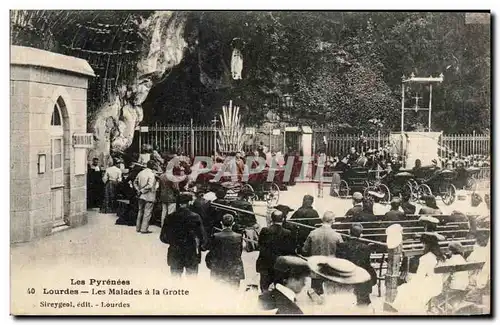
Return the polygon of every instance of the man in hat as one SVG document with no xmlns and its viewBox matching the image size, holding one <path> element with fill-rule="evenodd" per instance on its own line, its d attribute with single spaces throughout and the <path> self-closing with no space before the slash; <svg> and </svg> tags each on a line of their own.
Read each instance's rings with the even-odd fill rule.
<svg viewBox="0 0 500 325">
<path fill-rule="evenodd" d="M 305 195 L 303 198 L 303 202 L 301 207 L 296 211 L 294 213 L 291 217 L 290 219 L 319 219 L 319 215 L 317 211 L 312 206 L 314 202 L 314 197 L 310 195 Z"/>
<path fill-rule="evenodd" d="M 287 205 L 279 204 L 278 205 L 274 207 L 275 210 L 281 211 L 283 214 L 283 222 L 285 223 L 289 213 L 293 211 L 294 210 Z M 266 215 L 266 220 L 268 225 L 271 225 L 272 221 L 271 220 L 271 213 L 269 213 L 267 217 Z M 273 209 L 273 208 L 271 208 L 269 209 Z"/>
<path fill-rule="evenodd" d="M 196 193 L 196 197 L 192 204 L 190 208 L 191 211 L 199 215 L 202 221 L 207 237 L 209 237 L 212 231 L 213 224 L 212 224 L 210 216 L 210 202 L 203 197 L 205 193 L 203 188 L 198 188 L 198 191 Z"/>
<path fill-rule="evenodd" d="M 347 217 L 355 218 L 359 218 L 362 216 L 363 210 L 363 195 L 359 192 L 355 192 L 352 197 L 353 205 L 353 207 L 348 210 L 345 215 Z"/>
<path fill-rule="evenodd" d="M 401 201 L 399 198 L 396 197 L 392 199 L 391 204 L 390 202 L 391 207 L 390 211 L 386 212 L 384 218 L 384 220 L 389 221 L 400 221 L 404 220 L 405 215 L 404 212 L 400 211 Z"/>
<path fill-rule="evenodd" d="M 274 264 L 279 256 L 289 255 L 294 253 L 294 243 L 291 231 L 283 228 L 283 212 L 276 210 L 271 214 L 272 224 L 270 227 L 265 227 L 261 230 L 258 241 L 259 249 L 259 255 L 256 264 L 256 269 L 257 273 L 260 273 L 260 287 L 263 292 L 267 291 L 270 285 L 276 280 L 274 270 Z"/>
<path fill-rule="evenodd" d="M 274 266 L 275 271 L 279 278 L 276 281 L 274 289 L 265 292 L 259 297 L 259 301 L 264 309 L 277 309 L 276 314 L 282 315 L 303 314 L 302 310 L 296 305 L 296 295 L 300 293 L 305 286 L 306 277 L 309 276 L 310 272 L 309 266 L 305 260 L 295 256 L 281 256 L 276 259 Z"/>
<path fill-rule="evenodd" d="M 206 248 L 207 238 L 200 216 L 189 209 L 189 204 L 193 196 L 186 194 L 181 194 L 178 198 L 178 210 L 166 219 L 164 224 L 166 235 L 166 243 L 169 244 L 167 258 L 167 262 L 170 267 L 172 276 L 181 276 L 185 269 L 187 275 L 198 275 L 198 266 L 201 260 L 201 250 Z"/>
<path fill-rule="evenodd" d="M 348 296 L 352 296 L 353 299 L 358 284 L 366 283 L 370 281 L 370 274 L 364 269 L 345 259 L 333 257 L 321 256 L 314 256 L 308 259 L 308 264 L 312 272 L 325 280 L 332 282 L 336 290 L 336 294 L 331 296 L 330 299 L 336 300 L 335 307 L 339 308 L 338 312 L 347 312 L 347 310 L 340 310 L 345 308 L 338 305 L 346 304 L 344 306 L 348 308 L 351 301 Z M 343 298 L 338 299 L 339 296 Z"/>
<path fill-rule="evenodd" d="M 306 240 L 302 248 L 303 256 L 336 256 L 337 248 L 339 244 L 343 242 L 342 236 L 332 228 L 335 216 L 333 212 L 327 210 L 322 217 L 322 226 L 311 231 Z M 311 287 L 318 295 L 322 295 L 324 293 L 323 286 L 323 280 L 320 278 L 312 278 Z"/>
<path fill-rule="evenodd" d="M 371 294 L 373 285 L 377 284 L 377 275 L 370 263 L 371 247 L 361 241 L 354 239 L 355 238 L 360 238 L 364 229 L 360 223 L 353 223 L 350 229 L 350 235 L 353 239 L 349 238 L 344 242 L 340 244 L 338 248 L 337 257 L 345 259 L 366 270 L 370 275 L 370 279 L 365 282 L 357 284 L 355 287 L 354 292 L 356 296 L 358 305 L 367 305 L 371 304 L 370 294 Z"/>
<path fill-rule="evenodd" d="M 222 231 L 215 233 L 210 246 L 210 250 L 206 257 L 206 262 L 207 266 L 211 271 L 211 277 L 212 277 L 219 281 L 224 282 L 236 288 L 239 288 L 240 281 L 245 278 L 243 264 L 241 257 L 243 247 L 242 244 L 243 239 L 242 235 L 237 233 L 232 230 L 234 223 L 234 217 L 230 214 L 225 214 L 222 219 Z"/>
</svg>

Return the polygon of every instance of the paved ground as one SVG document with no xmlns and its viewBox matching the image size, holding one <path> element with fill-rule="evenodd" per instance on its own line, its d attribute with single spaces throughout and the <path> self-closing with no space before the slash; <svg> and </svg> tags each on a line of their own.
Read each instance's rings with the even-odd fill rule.
<svg viewBox="0 0 500 325">
<path fill-rule="evenodd" d="M 34 242 L 12 245 L 11 250 L 11 272 L 12 312 L 16 313 L 29 311 L 35 313 L 95 314 L 104 313 L 122 314 L 139 313 L 148 314 L 241 313 L 253 313 L 255 293 L 235 293 L 223 291 L 209 282 L 209 272 L 203 261 L 201 265 L 198 280 L 192 280 L 188 282 L 171 280 L 166 262 L 166 246 L 159 241 L 159 228 L 151 226 L 152 234 L 145 235 L 137 234 L 134 227 L 115 225 L 116 216 L 109 214 L 100 214 L 91 210 L 88 225 L 60 232 Z M 96 295 L 92 295 L 92 290 L 104 289 L 108 291 L 109 286 L 88 286 L 91 278 L 103 280 L 129 280 L 132 284 L 123 286 L 112 286 L 118 288 L 142 290 L 142 295 Z M 299 184 L 287 191 L 281 193 L 280 203 L 287 204 L 295 209 L 300 206 L 303 195 L 310 194 L 316 197 L 316 184 Z M 331 210 L 340 215 L 350 207 L 351 201 L 330 197 L 325 187 L 325 198 L 317 198 L 314 204 L 320 214 L 327 210 Z M 247 279 L 246 283 L 258 283 L 258 276 L 255 271 L 255 262 L 258 253 L 244 253 L 243 257 Z M 93 307 L 56 309 L 39 306 L 44 302 L 87 302 Z M 77 295 L 43 295 L 43 289 L 71 289 L 88 290 L 89 294 L 81 293 Z M 152 295 L 152 288 L 160 289 L 171 289 L 190 290 L 189 296 L 170 293 L 169 295 Z M 129 308 L 116 307 L 104 309 L 100 303 L 121 302 L 131 304 Z M 256 202 L 256 212 L 265 214 L 266 207 L 264 202 Z M 86 284 L 81 286 L 71 284 L 71 279 L 85 280 Z M 373 295 L 375 308 L 379 309 L 381 301 Z M 315 313 L 332 312 L 323 308 L 314 310 Z M 304 294 L 299 297 L 299 303 L 304 303 L 306 299 Z M 35 295 L 28 294 L 29 288 L 35 288 Z M 304 305 L 304 309 L 313 313 L 312 307 Z M 265 225 L 265 218 L 258 218 L 260 224 Z M 455 207 L 444 207 L 444 213 Z M 150 290 L 151 295 L 146 295 L 146 289 Z"/>
</svg>

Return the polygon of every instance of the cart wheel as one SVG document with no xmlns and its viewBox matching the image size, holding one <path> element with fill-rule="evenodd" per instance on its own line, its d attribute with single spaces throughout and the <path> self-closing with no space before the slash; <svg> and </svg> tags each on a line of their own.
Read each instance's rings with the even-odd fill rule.
<svg viewBox="0 0 500 325">
<path fill-rule="evenodd" d="M 413 180 L 413 179 L 409 181 L 411 183 L 413 191 L 416 192 L 418 192 L 418 189 L 419 185 L 416 180 Z"/>
<path fill-rule="evenodd" d="M 381 203 L 390 203 L 391 199 L 391 194 L 389 188 L 384 184 L 380 184 L 378 187 L 379 192 L 384 194 L 384 197 L 381 199 Z"/>
<path fill-rule="evenodd" d="M 442 196 L 442 200 L 446 205 L 450 205 L 455 201 L 456 197 L 456 187 L 452 184 L 448 184 L 446 187 L 446 191 L 441 194 Z"/>
<path fill-rule="evenodd" d="M 423 196 L 428 196 L 432 195 L 432 192 L 430 188 L 427 184 L 422 184 L 418 186 L 417 195 L 418 200 L 421 200 Z"/>
<path fill-rule="evenodd" d="M 241 190 L 246 191 L 248 191 L 249 195 L 248 197 L 248 201 L 253 204 L 254 201 L 256 196 L 255 192 L 253 188 L 250 184 L 247 183 L 243 185 Z"/>
<path fill-rule="evenodd" d="M 274 206 L 278 205 L 279 200 L 280 192 L 279 186 L 275 183 L 273 182 L 270 187 L 266 199 L 268 206 Z"/>
<path fill-rule="evenodd" d="M 340 184 L 339 185 L 338 194 L 340 198 L 347 198 L 349 195 L 350 188 L 345 180 L 341 180 Z"/>
<path fill-rule="evenodd" d="M 403 188 L 401 192 L 403 197 L 405 195 L 409 197 L 409 201 L 414 202 L 417 200 L 417 195 L 416 191 L 413 190 L 413 185 L 411 181 L 407 181 L 403 186 Z"/>
</svg>

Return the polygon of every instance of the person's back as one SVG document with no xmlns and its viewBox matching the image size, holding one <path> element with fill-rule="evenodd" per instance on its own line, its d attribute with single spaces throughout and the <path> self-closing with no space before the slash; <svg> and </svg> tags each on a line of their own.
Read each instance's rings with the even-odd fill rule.
<svg viewBox="0 0 500 325">
<path fill-rule="evenodd" d="M 223 216 L 222 226 L 224 227 L 222 231 L 215 233 L 210 248 L 210 252 L 208 253 L 206 258 L 207 264 L 211 271 L 211 276 L 229 283 L 238 287 L 241 279 L 244 279 L 244 274 L 243 263 L 241 257 L 243 247 L 242 244 L 243 236 L 231 230 L 231 228 L 234 224 L 234 219 L 232 215 L 228 214 Z"/>
<path fill-rule="evenodd" d="M 301 207 L 297 210 L 293 214 L 290 219 L 319 219 L 319 215 L 318 213 L 312 206 L 314 199 L 313 197 L 309 195 L 305 195 L 303 199 L 303 203 Z"/>
<path fill-rule="evenodd" d="M 315 229 L 310 233 L 305 242 L 303 246 L 303 251 L 304 255 L 309 256 L 321 255 L 322 256 L 335 256 L 336 254 L 338 244 L 343 242 L 342 237 L 339 233 L 332 229 L 332 225 L 334 221 L 334 216 L 332 212 L 326 211 L 322 219 L 323 223 L 319 228 Z"/>
<path fill-rule="evenodd" d="M 384 220 L 389 221 L 397 221 L 404 220 L 405 215 L 404 212 L 400 211 L 399 207 L 400 209 L 401 201 L 398 199 L 400 198 L 396 198 L 391 201 L 391 210 L 386 213 L 384 217 Z"/>
<path fill-rule="evenodd" d="M 237 226 L 245 227 L 249 227 L 253 226 L 257 223 L 255 215 L 241 212 L 237 212 L 237 217 L 235 221 Z M 248 211 L 253 213 L 254 211 L 252 204 L 246 200 L 242 198 L 238 198 L 238 199 L 230 202 L 230 206 L 243 210 Z"/>
<path fill-rule="evenodd" d="M 348 260 L 358 266 L 364 269 L 369 273 L 371 278 L 370 281 L 356 285 L 354 292 L 357 298 L 358 305 L 368 305 L 371 303 L 370 294 L 372 290 L 372 286 L 376 284 L 377 278 L 376 272 L 371 265 L 370 259 L 371 253 L 371 247 L 355 238 L 356 238 L 360 238 L 363 231 L 363 228 L 361 224 L 357 223 L 352 225 L 350 231 L 350 235 L 353 237 L 338 245 L 337 257 Z"/>
<path fill-rule="evenodd" d="M 202 225 L 201 217 L 196 213 L 192 212 L 188 207 L 181 207 L 168 218 L 166 220 L 167 233 L 168 243 L 173 246 L 183 247 L 191 250 L 197 248 L 196 240 L 201 244 L 206 242 L 206 235 Z"/>
<path fill-rule="evenodd" d="M 363 195 L 359 192 L 355 192 L 352 197 L 353 205 L 353 207 L 346 211 L 345 216 L 349 218 L 350 221 L 354 221 L 354 219 L 357 219 L 361 217 L 363 213 Z"/>
</svg>

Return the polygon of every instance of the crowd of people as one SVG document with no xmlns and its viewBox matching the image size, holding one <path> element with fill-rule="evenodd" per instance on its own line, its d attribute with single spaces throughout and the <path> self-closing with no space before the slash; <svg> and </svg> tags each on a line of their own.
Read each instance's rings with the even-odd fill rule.
<svg viewBox="0 0 500 325">
<path fill-rule="evenodd" d="M 201 175 L 195 171 L 199 168 L 207 168 L 206 164 L 192 166 L 192 159 L 180 151 L 175 154 L 162 154 L 150 147 L 146 148 L 127 162 L 126 157 L 114 157 L 112 166 L 105 169 L 100 166 L 98 158 L 93 160 L 88 173 L 89 207 L 99 207 L 102 213 L 118 213 L 117 223 L 135 226 L 138 234 L 150 234 L 149 226 L 155 223 L 161 227 L 160 241 L 168 245 L 167 260 L 172 276 L 197 276 L 204 251 L 206 264 L 213 279 L 226 285 L 238 288 L 246 276 L 242 258 L 243 251 L 259 251 L 255 269 L 260 276 L 260 301 L 262 308 L 275 310 L 279 314 L 299 314 L 303 312 L 295 302 L 295 296 L 305 288 L 305 278 L 311 277 L 311 289 L 306 292 L 313 303 L 324 304 L 330 297 L 348 294 L 355 299 L 355 304 L 362 308 L 371 305 L 370 295 L 377 280 L 377 275 L 371 264 L 370 257 L 371 248 L 360 239 L 363 235 L 363 221 L 403 221 L 406 215 L 420 214 L 425 225 L 426 234 L 420 238 L 425 246 L 424 255 L 420 258 L 414 279 L 403 285 L 392 307 L 398 311 L 407 311 L 439 295 L 443 281 L 439 290 L 431 282 L 431 278 L 437 281 L 433 268 L 443 263 L 462 262 L 465 258 L 462 247 L 456 243 L 449 244 L 451 255 L 447 259 L 437 244 L 439 238 L 434 218 L 427 216 L 442 214 L 433 196 L 426 196 L 419 211 L 407 195 L 393 199 L 388 212 L 380 213 L 380 198 L 376 194 L 365 196 L 358 192 L 352 193 L 353 207 L 345 212 L 346 221 L 353 222 L 347 239 L 332 228 L 335 219 L 334 212 L 326 211 L 321 217 L 313 206 L 315 197 L 304 195 L 302 206 L 288 218 L 291 208 L 285 205 L 279 205 L 270 210 L 266 227 L 261 227 L 257 221 L 247 190 L 239 191 L 236 198 L 228 200 L 226 188 L 219 186 L 193 186 Z M 400 165 L 400 156 L 391 156 L 386 152 L 374 152 L 369 149 L 360 154 L 354 149 L 339 163 L 354 166 L 375 165 L 385 169 Z M 234 164 L 227 164 L 227 156 L 214 157 L 210 174 L 226 169 L 240 181 L 245 171 L 245 153 L 229 153 Z M 320 219 L 322 224 L 319 228 L 305 233 L 305 241 L 299 243 L 287 225 L 287 220 Z M 287 156 L 273 155 L 262 144 L 253 154 L 265 159 L 268 167 L 276 163 L 282 166 Z M 478 239 L 477 248 L 471 256 L 476 260 L 489 259 L 485 247 L 489 246 L 489 235 Z M 486 280 L 476 272 L 474 276 L 468 277 L 466 289 L 472 284 L 481 293 L 489 288 Z M 415 298 L 411 288 L 424 280 L 436 291 L 425 290 L 425 294 Z M 448 281 L 452 289 L 465 291 L 463 275 L 459 272 Z M 129 201 L 124 210 L 117 203 L 120 199 Z M 471 205 L 480 204 L 481 196 L 475 195 Z M 298 165 L 292 172 L 292 176 L 298 176 L 300 169 Z M 173 164 L 172 172 L 178 181 L 169 175 L 169 164 Z M 285 185 L 294 185 L 293 177 Z M 415 170 L 423 167 L 416 162 Z M 437 168 L 437 161 L 431 167 Z M 409 296 L 412 303 L 407 302 Z"/>
</svg>

